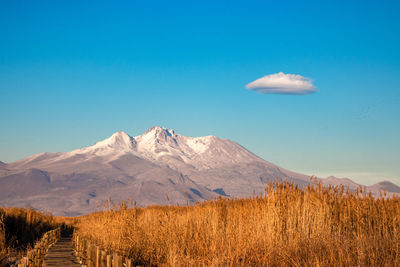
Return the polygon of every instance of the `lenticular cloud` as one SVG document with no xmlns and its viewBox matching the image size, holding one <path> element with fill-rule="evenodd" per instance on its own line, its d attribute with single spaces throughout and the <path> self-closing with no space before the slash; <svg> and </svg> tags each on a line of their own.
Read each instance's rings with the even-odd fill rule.
<svg viewBox="0 0 400 267">
<path fill-rule="evenodd" d="M 260 93 L 267 94 L 296 94 L 301 95 L 308 94 L 316 92 L 316 88 L 312 84 L 312 80 L 303 76 L 294 74 L 286 74 L 280 71 L 279 73 L 267 75 L 252 82 L 246 85 L 246 88 Z"/>
</svg>

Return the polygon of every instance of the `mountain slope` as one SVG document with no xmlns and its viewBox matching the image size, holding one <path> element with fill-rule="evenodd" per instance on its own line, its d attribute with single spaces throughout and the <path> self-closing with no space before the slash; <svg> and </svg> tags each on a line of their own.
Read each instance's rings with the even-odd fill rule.
<svg viewBox="0 0 400 267">
<path fill-rule="evenodd" d="M 91 154 L 57 153 L 55 154 L 47 154 L 10 164 L 11 170 L 19 170 L 36 166 L 47 173 L 50 182 L 35 190 L 36 194 L 32 194 L 31 184 L 40 179 L 31 176 L 29 182 L 22 171 L 9 176 L 0 178 L 0 186 L 12 183 L 12 178 L 21 180 L 19 194 L 10 196 L 0 191 L 0 200 L 2 205 L 32 206 L 43 210 L 47 210 L 59 215 L 78 215 L 90 212 L 97 208 L 102 206 L 103 201 L 110 199 L 115 200 L 125 200 L 130 199 L 142 205 L 159 204 L 167 202 L 167 194 L 172 203 L 187 204 L 187 192 L 197 192 L 189 195 L 190 202 L 199 201 L 216 197 L 217 194 L 198 185 L 189 178 L 176 171 L 169 168 L 157 165 L 147 160 L 130 153 L 121 154 L 117 156 L 113 154 L 106 157 Z M 22 199 L 23 194 L 27 197 Z M 48 205 L 50 201 L 52 206 Z"/>
</svg>

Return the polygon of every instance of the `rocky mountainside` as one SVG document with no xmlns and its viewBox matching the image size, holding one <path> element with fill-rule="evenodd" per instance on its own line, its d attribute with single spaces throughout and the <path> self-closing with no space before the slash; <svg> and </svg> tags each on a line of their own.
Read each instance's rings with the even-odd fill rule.
<svg viewBox="0 0 400 267">
<path fill-rule="evenodd" d="M 110 137 L 91 146 L 68 152 L 38 154 L 9 164 L 0 164 L 0 205 L 9 206 L 31 206 L 37 209 L 51 212 L 56 215 L 80 215 L 102 208 L 102 203 L 109 199 L 118 201 L 130 199 L 140 205 L 163 204 L 185 204 L 209 199 L 219 196 L 228 196 L 241 197 L 263 192 L 267 183 L 276 180 L 285 180 L 301 185 L 310 183 L 309 176 L 288 171 L 260 158 L 235 142 L 213 136 L 197 137 L 185 137 L 172 130 L 157 126 L 138 136 L 132 137 L 124 132 L 117 132 Z M 351 181 L 331 177 L 322 181 L 331 184 L 343 183 L 352 187 L 359 186 Z M 383 188 L 398 193 L 398 187 L 392 183 L 373 186 L 374 192 Z"/>
</svg>

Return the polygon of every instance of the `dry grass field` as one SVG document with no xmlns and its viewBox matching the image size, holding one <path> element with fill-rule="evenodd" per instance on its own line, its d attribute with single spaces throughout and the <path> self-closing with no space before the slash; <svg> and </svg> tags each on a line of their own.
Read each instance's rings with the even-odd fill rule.
<svg viewBox="0 0 400 267">
<path fill-rule="evenodd" d="M 318 184 L 301 189 L 291 184 L 276 183 L 268 186 L 263 196 L 256 196 L 246 199 L 219 199 L 187 207 L 171 206 L 157 206 L 145 208 L 133 207 L 124 204 L 119 207 L 81 217 L 76 224 L 78 233 L 107 249 L 131 256 L 137 264 L 160 266 L 400 266 L 400 198 L 374 198 L 364 193 L 361 189 L 356 192 L 346 192 L 343 187 L 326 188 Z"/>
<path fill-rule="evenodd" d="M 267 187 L 264 195 L 245 199 L 218 199 L 190 206 L 155 206 L 146 208 L 132 207 L 127 203 L 117 206 L 109 205 L 105 211 L 75 218 L 55 217 L 29 209 L 10 208 L 0 209 L 0 259 L 21 254 L 47 231 L 63 223 L 74 224 L 79 235 L 89 239 L 111 252 L 118 252 L 134 259 L 136 264 L 151 266 L 400 266 L 400 199 L 383 197 L 375 198 L 364 193 L 361 189 L 356 192 L 347 192 L 341 187 L 324 187 L 319 184 L 301 189 L 292 184 L 274 183 Z"/>
<path fill-rule="evenodd" d="M 3 265 L 6 258 L 11 257 L 17 258 L 25 253 L 26 249 L 33 246 L 35 241 L 41 238 L 44 233 L 54 228 L 55 228 L 56 222 L 54 217 L 48 214 L 43 214 L 32 209 L 14 208 L 0 208 L 0 266 Z"/>
</svg>

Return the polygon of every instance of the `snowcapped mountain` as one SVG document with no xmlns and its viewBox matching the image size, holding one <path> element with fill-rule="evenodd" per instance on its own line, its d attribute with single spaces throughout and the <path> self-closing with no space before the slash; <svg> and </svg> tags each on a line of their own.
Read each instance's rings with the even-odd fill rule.
<svg viewBox="0 0 400 267">
<path fill-rule="evenodd" d="M 76 215 L 88 213 L 100 207 L 103 201 L 108 199 L 117 200 L 131 199 L 140 205 L 161 204 L 184 204 L 213 198 L 219 195 L 241 197 L 262 192 L 268 182 L 276 180 L 288 180 L 302 186 L 309 183 L 309 176 L 296 173 L 283 169 L 258 157 L 235 142 L 213 136 L 197 137 L 188 137 L 178 134 L 173 130 L 157 126 L 140 135 L 133 137 L 124 132 L 117 132 L 110 137 L 91 146 L 69 152 L 51 153 L 42 153 L 8 164 L 0 164 L 0 205 L 11 206 L 31 206 L 38 209 L 52 212 L 57 215 Z M 342 180 L 331 177 L 324 181 L 333 185 Z M 395 188 L 391 185 L 383 185 L 387 188 Z M 345 180 L 353 186 L 358 184 Z"/>
<path fill-rule="evenodd" d="M 229 140 L 221 139 L 214 136 L 196 137 L 197 138 L 183 136 L 176 133 L 172 130 L 156 126 L 139 136 L 133 137 L 124 132 L 119 132 L 115 133 L 110 137 L 91 146 L 64 153 L 41 153 L 13 163 L 9 166 L 17 167 L 30 166 L 33 164 L 37 166 L 42 164 L 46 165 L 51 165 L 58 161 L 63 161 L 76 157 L 88 159 L 101 158 L 105 161 L 110 161 L 124 155 L 133 155 L 154 162 L 165 165 L 169 165 L 175 169 L 182 163 L 198 170 L 214 168 L 226 164 L 236 164 L 245 162 L 256 161 L 263 162 L 263 160 L 245 149 L 236 143 Z"/>
</svg>

